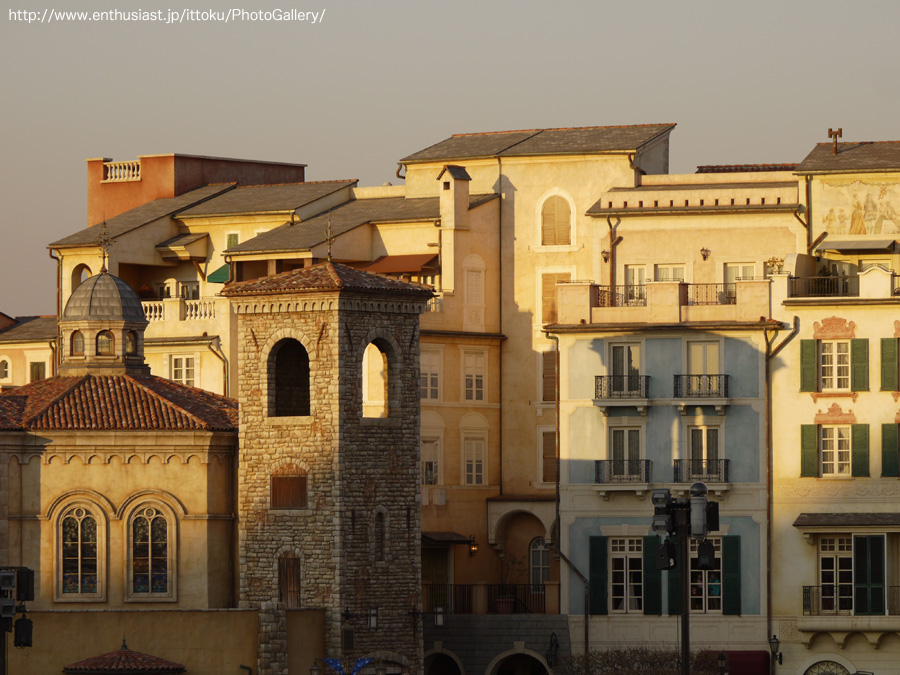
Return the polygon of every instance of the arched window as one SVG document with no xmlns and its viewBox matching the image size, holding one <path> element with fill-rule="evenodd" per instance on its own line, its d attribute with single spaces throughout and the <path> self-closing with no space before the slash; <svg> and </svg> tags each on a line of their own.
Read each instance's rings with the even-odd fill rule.
<svg viewBox="0 0 900 675">
<path fill-rule="evenodd" d="M 129 594 L 132 598 L 148 598 L 156 596 L 170 597 L 171 593 L 170 529 L 168 520 L 160 510 L 151 506 L 138 509 L 131 522 L 131 560 Z"/>
<path fill-rule="evenodd" d="M 541 213 L 541 245 L 548 246 L 569 245 L 571 241 L 571 210 L 568 202 L 564 197 L 557 195 L 552 195 L 543 202 Z"/>
<path fill-rule="evenodd" d="M 5 360 L 0 360 L 0 380 L 4 380 L 9 378 L 10 372 L 9 361 Z"/>
<path fill-rule="evenodd" d="M 277 470 L 270 478 L 270 509 L 305 509 L 308 503 L 307 494 L 307 475 L 303 469 L 292 465 L 288 465 Z"/>
<path fill-rule="evenodd" d="M 86 264 L 79 264 L 73 269 L 71 279 L 71 290 L 74 291 L 84 281 L 91 276 L 91 270 Z"/>
<path fill-rule="evenodd" d="M 362 374 L 363 378 L 363 417 L 383 418 L 388 416 L 388 361 L 384 352 L 373 342 L 368 345 L 364 353 Z"/>
<path fill-rule="evenodd" d="M 134 331 L 128 331 L 125 336 L 125 351 L 126 355 L 135 355 L 137 352 L 137 333 Z"/>
<path fill-rule="evenodd" d="M 544 538 L 536 538 L 531 542 L 530 549 L 530 580 L 532 584 L 544 584 L 550 580 L 550 550 Z"/>
<path fill-rule="evenodd" d="M 285 552 L 278 558 L 278 582 L 279 602 L 283 603 L 285 609 L 297 608 L 301 607 L 301 560 L 292 552 Z"/>
<path fill-rule="evenodd" d="M 99 573 L 100 558 L 99 543 L 99 531 L 97 518 L 85 507 L 77 506 L 66 512 L 61 521 L 60 572 L 60 595 L 65 596 L 97 596 L 101 593 Z"/>
<path fill-rule="evenodd" d="M 71 356 L 83 356 L 85 351 L 84 336 L 80 331 L 75 331 L 71 336 Z"/>
<path fill-rule="evenodd" d="M 101 356 L 114 355 L 114 339 L 113 334 L 109 331 L 100 331 L 96 337 L 96 355 Z"/>
<path fill-rule="evenodd" d="M 308 353 L 301 343 L 294 339 L 285 339 L 278 342 L 274 347 L 269 358 L 270 408 L 276 417 L 291 416 L 310 416 L 310 363 Z"/>
</svg>

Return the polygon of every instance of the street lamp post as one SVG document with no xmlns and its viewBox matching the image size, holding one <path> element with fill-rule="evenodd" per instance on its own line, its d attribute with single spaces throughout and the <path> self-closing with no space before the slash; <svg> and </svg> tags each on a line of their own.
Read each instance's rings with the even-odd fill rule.
<svg viewBox="0 0 900 675">
<path fill-rule="evenodd" d="M 780 642 L 776 635 L 773 634 L 769 641 L 770 648 L 772 657 L 771 662 L 771 673 L 774 675 L 776 667 L 776 661 L 780 666 L 782 663 L 783 655 L 779 650 Z"/>
</svg>

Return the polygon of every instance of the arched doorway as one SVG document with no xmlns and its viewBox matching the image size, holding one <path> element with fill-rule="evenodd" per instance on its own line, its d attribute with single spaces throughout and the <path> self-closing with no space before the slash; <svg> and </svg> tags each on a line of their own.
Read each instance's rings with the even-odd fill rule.
<svg viewBox="0 0 900 675">
<path fill-rule="evenodd" d="M 424 665 L 424 675 L 462 675 L 459 664 L 452 657 L 447 654 L 438 652 L 430 655 L 425 658 Z"/>
<path fill-rule="evenodd" d="M 493 670 L 489 675 L 548 675 L 548 670 L 541 661 L 527 653 L 516 653 L 508 656 L 497 663 Z"/>
</svg>

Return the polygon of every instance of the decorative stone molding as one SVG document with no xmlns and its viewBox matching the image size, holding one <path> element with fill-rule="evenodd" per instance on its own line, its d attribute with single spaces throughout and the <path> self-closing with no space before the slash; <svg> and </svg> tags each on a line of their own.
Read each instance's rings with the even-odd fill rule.
<svg viewBox="0 0 900 675">
<path fill-rule="evenodd" d="M 835 316 L 823 319 L 821 323 L 814 321 L 813 328 L 813 338 L 819 340 L 842 339 L 854 339 L 856 325 L 854 322 Z"/>
<path fill-rule="evenodd" d="M 820 409 L 814 418 L 815 424 L 855 424 L 857 420 L 856 416 L 851 409 L 845 413 L 838 403 L 833 403 L 829 409 L 824 414 Z"/>
<path fill-rule="evenodd" d="M 858 392 L 847 392 L 811 392 L 811 397 L 814 403 L 818 401 L 818 399 L 825 398 L 851 398 L 854 403 L 858 397 Z"/>
<path fill-rule="evenodd" d="M 800 633 L 798 629 L 798 625 L 796 620 L 779 620 L 779 634 L 783 641 L 796 641 L 800 639 Z"/>
<path fill-rule="evenodd" d="M 900 494 L 900 483 L 893 481 L 886 482 L 876 481 L 822 480 L 812 481 L 807 479 L 790 484 L 783 484 L 775 491 L 779 497 L 814 498 L 885 497 L 895 497 Z"/>
</svg>

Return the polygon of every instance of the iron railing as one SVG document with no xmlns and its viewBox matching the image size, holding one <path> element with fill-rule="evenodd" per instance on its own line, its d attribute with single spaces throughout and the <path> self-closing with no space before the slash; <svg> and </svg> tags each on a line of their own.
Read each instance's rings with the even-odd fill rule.
<svg viewBox="0 0 900 675">
<path fill-rule="evenodd" d="M 728 375 L 682 375 L 674 375 L 674 398 L 728 398 Z"/>
<path fill-rule="evenodd" d="M 630 285 L 598 286 L 598 307 L 615 307 L 638 306 L 647 306 L 646 284 Z"/>
<path fill-rule="evenodd" d="M 803 599 L 803 614 L 807 616 L 834 615 L 849 615 L 854 614 L 853 584 L 846 584 L 837 584 L 802 587 Z M 900 615 L 900 586 L 888 586 L 884 589 L 886 603 L 883 614 L 873 612 L 864 615 Z M 872 589 L 873 593 L 879 589 Z"/>
<path fill-rule="evenodd" d="M 488 584 L 487 588 L 488 614 L 529 613 L 545 613 L 546 605 L 546 589 L 544 584 Z"/>
<path fill-rule="evenodd" d="M 422 598 L 424 612 L 434 612 L 439 606 L 445 614 L 471 614 L 473 610 L 473 584 L 442 584 L 424 583 L 423 587 Z"/>
<path fill-rule="evenodd" d="M 857 297 L 859 293 L 859 278 L 855 276 L 833 276 L 795 277 L 791 276 L 789 280 L 789 297 Z"/>
<path fill-rule="evenodd" d="M 729 483 L 729 460 L 725 459 L 715 460 L 683 459 L 674 461 L 674 483 L 684 483 L 698 481 L 724 483 Z"/>
<path fill-rule="evenodd" d="M 688 284 L 687 305 L 729 305 L 736 304 L 736 284 L 732 283 L 723 283 L 719 284 Z"/>
<path fill-rule="evenodd" d="M 599 484 L 622 483 L 649 483 L 651 475 L 651 460 L 617 460 L 595 460 L 595 483 Z"/>
<path fill-rule="evenodd" d="M 628 375 L 626 376 L 595 376 L 595 399 L 644 399 L 648 398 L 650 376 Z"/>
</svg>

